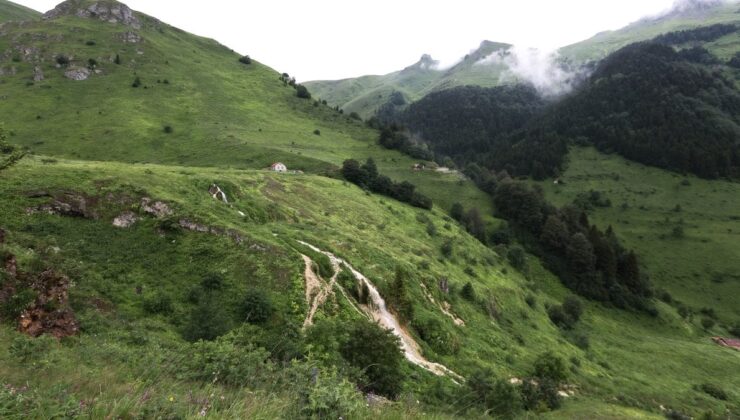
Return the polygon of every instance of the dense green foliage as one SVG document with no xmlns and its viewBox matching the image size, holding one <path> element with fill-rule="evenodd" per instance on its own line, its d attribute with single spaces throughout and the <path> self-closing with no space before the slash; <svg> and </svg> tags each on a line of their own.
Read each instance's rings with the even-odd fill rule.
<svg viewBox="0 0 740 420">
<path fill-rule="evenodd" d="M 366 163 L 361 165 L 358 161 L 351 159 L 344 161 L 341 171 L 343 177 L 349 181 L 361 187 L 380 194 L 385 195 L 420 208 L 431 209 L 433 204 L 430 198 L 416 191 L 416 187 L 408 181 L 404 181 L 400 183 L 395 183 L 388 177 L 379 173 L 376 165 L 373 159 L 369 158 Z"/>
<path fill-rule="evenodd" d="M 661 34 L 652 40 L 658 43 L 670 45 L 679 45 L 687 43 L 700 42 L 710 42 L 737 31 L 738 27 L 733 24 L 717 24 L 713 25 Z"/>
<path fill-rule="evenodd" d="M 521 127 L 543 108 L 544 103 L 534 88 L 520 85 L 491 88 L 468 86 L 435 92 L 410 105 L 399 118 L 400 122 L 408 127 L 410 131 L 424 140 L 434 152 L 439 162 L 446 157 L 452 157 L 455 161 L 464 163 L 473 162 L 484 163 L 493 157 L 488 156 L 495 147 L 498 138 Z"/>
<path fill-rule="evenodd" d="M 523 241 L 531 246 L 533 252 L 541 256 L 550 269 L 559 275 L 565 285 L 583 296 L 602 301 L 608 301 L 621 308 L 646 308 L 645 299 L 652 297 L 651 287 L 645 275 L 641 273 L 636 254 L 622 246 L 611 228 L 604 232 L 589 223 L 587 215 L 580 209 L 569 205 L 558 210 L 546 202 L 541 190 L 530 188 L 523 182 L 507 181 L 500 184 L 496 190 L 494 200 L 497 210 L 525 234 Z M 569 315 L 576 320 L 575 311 L 571 311 Z"/>
</svg>

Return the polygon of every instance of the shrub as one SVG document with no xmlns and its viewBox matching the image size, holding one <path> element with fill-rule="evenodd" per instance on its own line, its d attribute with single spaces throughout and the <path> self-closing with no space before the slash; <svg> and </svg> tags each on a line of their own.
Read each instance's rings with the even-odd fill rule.
<svg viewBox="0 0 740 420">
<path fill-rule="evenodd" d="M 513 418 L 520 409 L 522 405 L 521 396 L 515 386 L 503 379 L 495 379 L 490 370 L 477 370 L 469 379 L 467 384 L 477 401 L 498 418 Z"/>
<path fill-rule="evenodd" d="M 533 365 L 533 376 L 538 379 L 548 379 L 558 384 L 566 380 L 567 378 L 567 371 L 564 360 L 551 352 L 547 352 L 542 354 L 538 357 Z"/>
<path fill-rule="evenodd" d="M 29 337 L 25 335 L 19 335 L 12 340 L 8 350 L 11 355 L 19 359 L 23 362 L 37 361 L 43 359 L 44 354 L 50 350 L 55 341 L 53 337 L 46 334 L 36 338 Z"/>
<path fill-rule="evenodd" d="M 245 56 L 240 57 L 238 61 L 243 64 L 248 65 L 249 65 L 253 62 L 252 61 L 249 55 L 245 55 Z"/>
<path fill-rule="evenodd" d="M 96 42 L 93 40 L 89 40 L 85 42 L 87 46 L 92 46 L 96 45 Z"/>
<path fill-rule="evenodd" d="M 467 282 L 463 287 L 461 290 L 461 296 L 465 299 L 471 302 L 475 302 L 477 298 L 476 293 L 473 286 L 470 282 Z"/>
<path fill-rule="evenodd" d="M 526 256 L 523 248 L 519 246 L 513 246 L 507 251 L 507 256 L 508 260 L 512 266 L 518 270 L 523 270 L 526 266 Z"/>
<path fill-rule="evenodd" d="M 313 368 L 305 376 L 312 384 L 301 388 L 302 402 L 301 414 L 306 418 L 331 419 L 353 418 L 363 410 L 366 404 L 362 394 L 357 391 L 355 385 L 338 374 L 335 369 L 327 369 L 323 371 Z"/>
<path fill-rule="evenodd" d="M 311 99 L 311 95 L 307 88 L 305 86 L 301 85 L 297 85 L 296 88 L 296 94 L 298 98 L 307 99 Z"/>
<path fill-rule="evenodd" d="M 200 286 L 203 290 L 208 291 L 220 290 L 223 287 L 225 279 L 223 275 L 217 272 L 210 272 L 203 277 L 200 282 Z"/>
<path fill-rule="evenodd" d="M 400 347 L 399 338 L 389 330 L 385 330 L 375 323 L 363 319 L 354 322 L 349 331 L 347 341 L 342 344 L 340 351 L 343 358 L 351 365 L 363 371 L 368 380 L 364 387 L 368 391 L 374 392 L 394 399 L 400 392 L 403 379 L 401 368 L 403 357 Z"/>
<path fill-rule="evenodd" d="M 720 387 L 714 384 L 708 383 L 703 383 L 698 388 L 702 391 L 716 399 L 724 401 L 728 399 L 727 393 Z"/>
<path fill-rule="evenodd" d="M 701 321 L 701 324 L 704 329 L 707 330 L 711 329 L 715 325 L 715 321 L 712 319 L 707 317 L 703 317 Z"/>
<path fill-rule="evenodd" d="M 561 398 L 558 394 L 558 388 L 556 383 L 548 379 L 543 379 L 535 382 L 529 380 L 525 380 L 521 389 L 521 394 L 524 407 L 528 410 L 540 412 L 549 409 L 556 409 L 560 407 L 561 403 Z"/>
<path fill-rule="evenodd" d="M 140 87 L 142 83 L 140 77 L 138 76 L 136 77 L 135 78 L 133 84 L 132 82 L 132 87 L 135 88 L 136 88 Z"/>
<path fill-rule="evenodd" d="M 535 308 L 536 304 L 536 300 L 535 296 L 530 294 L 525 297 L 525 301 L 530 308 Z"/>
<path fill-rule="evenodd" d="M 260 289 L 251 289 L 246 292 L 240 307 L 242 318 L 247 322 L 259 324 L 265 322 L 272 316 L 273 308 L 269 295 Z"/>
<path fill-rule="evenodd" d="M 173 127 L 168 125 L 166 126 L 164 126 L 163 131 L 168 134 L 174 133 L 173 132 Z"/>
<path fill-rule="evenodd" d="M 58 55 L 55 59 L 56 63 L 61 66 L 64 67 L 68 66 L 70 64 L 70 60 L 67 56 L 63 55 Z"/>
<path fill-rule="evenodd" d="M 239 329 L 211 342 L 202 341 L 192 344 L 188 350 L 188 357 L 183 358 L 181 370 L 190 379 L 237 386 L 253 386 L 271 378 L 274 373 L 274 366 L 269 360 L 270 353 L 262 348 L 257 348 L 250 342 L 251 330 L 247 329 Z"/>
<path fill-rule="evenodd" d="M 31 288 L 24 288 L 17 291 L 0 305 L 0 318 L 3 318 L 9 321 L 13 321 L 17 320 L 25 309 L 35 301 L 37 294 Z"/>
<path fill-rule="evenodd" d="M 173 309 L 173 305 L 172 300 L 170 296 L 160 292 L 155 294 L 144 299 L 142 306 L 143 306 L 144 311 L 150 314 L 168 314 L 172 313 Z"/>
<path fill-rule="evenodd" d="M 116 54 L 114 61 L 115 64 L 120 65 L 121 63 L 121 59 L 119 55 L 120 54 Z"/>
<path fill-rule="evenodd" d="M 442 244 L 441 249 L 442 254 L 445 258 L 449 258 L 452 256 L 453 248 L 452 239 L 448 239 Z"/>
<path fill-rule="evenodd" d="M 562 305 L 563 311 L 575 322 L 579 321 L 583 311 L 582 302 L 576 297 L 571 295 L 566 297 Z"/>
<path fill-rule="evenodd" d="M 321 135 L 321 131 L 319 129 L 315 129 L 313 133 L 314 135 L 319 136 Z"/>
<path fill-rule="evenodd" d="M 187 319 L 183 328 L 183 337 L 187 340 L 193 342 L 201 340 L 213 340 L 231 330 L 232 321 L 230 316 L 220 299 L 219 299 L 211 293 L 207 293 L 200 297 L 199 301 L 191 311 Z"/>
<path fill-rule="evenodd" d="M 92 59 L 88 59 L 88 67 L 90 70 L 94 70 L 97 66 L 97 64 L 98 64 L 96 60 L 91 58 Z"/>
<path fill-rule="evenodd" d="M 550 319 L 556 326 L 563 328 L 569 328 L 570 324 L 570 320 L 560 305 L 555 305 L 548 308 L 547 312 Z"/>
</svg>

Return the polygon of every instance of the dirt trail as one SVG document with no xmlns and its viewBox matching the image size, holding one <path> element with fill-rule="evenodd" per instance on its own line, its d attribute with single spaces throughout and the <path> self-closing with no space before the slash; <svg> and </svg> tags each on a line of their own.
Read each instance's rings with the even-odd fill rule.
<svg viewBox="0 0 740 420">
<path fill-rule="evenodd" d="M 297 242 L 329 257 L 335 270 L 331 283 L 332 287 L 343 265 L 349 270 L 357 281 L 364 284 L 369 292 L 371 303 L 367 305 L 360 305 L 366 315 L 394 333 L 400 340 L 402 349 L 406 358 L 412 363 L 440 376 L 448 375 L 455 381 L 463 381 L 463 378 L 443 365 L 429 361 L 422 356 L 420 348 L 413 338 L 400 324 L 394 315 L 388 311 L 385 301 L 371 281 L 345 261 L 333 255 L 303 241 Z M 314 304 L 319 300 L 314 298 Z"/>
</svg>

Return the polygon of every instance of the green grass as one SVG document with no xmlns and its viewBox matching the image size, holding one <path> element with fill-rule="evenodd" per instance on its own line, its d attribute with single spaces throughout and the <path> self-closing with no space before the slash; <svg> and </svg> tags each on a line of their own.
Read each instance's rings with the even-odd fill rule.
<svg viewBox="0 0 740 420">
<path fill-rule="evenodd" d="M 39 12 L 15 3 L 5 0 L 0 0 L 0 24 L 9 21 L 21 21 L 38 19 L 41 15 Z"/>
<path fill-rule="evenodd" d="M 501 65 L 476 65 L 476 62 L 495 51 L 509 47 L 511 45 L 484 41 L 477 50 L 467 55 L 465 59 L 448 69 L 437 69 L 425 67 L 421 61 L 402 70 L 385 75 L 372 75 L 334 81 L 314 81 L 305 83 L 315 94 L 333 106 L 338 106 L 346 112 L 356 112 L 365 119 L 374 116 L 379 107 L 388 102 L 393 92 L 401 92 L 411 103 L 432 92 L 457 86 L 472 85 L 491 87 L 499 84 L 501 76 L 506 69 Z"/>
<path fill-rule="evenodd" d="M 736 415 L 740 402 L 737 353 L 712 345 L 696 318 L 683 321 L 672 306 L 658 304 L 659 318 L 623 312 L 589 302 L 575 333 L 589 335 L 590 348 L 580 349 L 548 320 L 545 306 L 560 303 L 569 292 L 531 256 L 524 274 L 510 267 L 503 256 L 506 250 L 485 248 L 444 214 L 455 201 L 492 215 L 491 199 L 459 176 L 411 170 L 412 159 L 377 146 L 377 133 L 329 108 L 296 98 L 294 89 L 281 85 L 277 72 L 257 62 L 245 67 L 228 48 L 146 18 L 140 44 L 124 44 L 117 36 L 130 28 L 74 18 L 5 26 L 0 51 L 21 46 L 39 51 L 12 64 L 19 73 L 2 77 L 0 113 L 13 141 L 36 153 L 0 174 L 0 225 L 9 235 L 1 250 L 17 255 L 22 270 L 54 268 L 74 280 L 69 298 L 83 329 L 79 337 L 30 348 L 27 360 L 16 348 L 23 338 L 6 323 L 0 329 L 0 385 L 30 386 L 23 396 L 0 394 L 0 417 L 46 418 L 77 413 L 82 400 L 90 417 L 197 416 L 202 398 L 225 397 L 210 412 L 214 418 L 292 418 L 305 405 L 297 388 L 278 386 L 294 369 L 310 368 L 310 361 L 279 370 L 274 379 L 245 389 L 187 379 L 182 357 L 193 350 L 182 338 L 201 278 L 216 271 L 225 277 L 218 305 L 233 314 L 248 289 L 263 289 L 272 301 L 276 314 L 262 330 L 281 327 L 275 346 L 282 345 L 286 326 L 301 325 L 306 313 L 301 239 L 348 260 L 386 295 L 398 264 L 409 271 L 408 291 L 417 319 L 433 326 L 436 338 L 425 341 L 416 336 L 425 356 L 465 376 L 489 367 L 500 377 L 525 376 L 538 355 L 549 349 L 567 359 L 577 394 L 549 416 L 559 418 L 659 417 L 662 404 L 697 416 L 706 410 Z M 546 185 L 551 200 L 561 203 L 593 185 L 606 192 L 616 206 L 593 214 L 597 224 L 629 219 L 617 228 L 625 243 L 642 253 L 655 283 L 695 309 L 712 304 L 723 324 L 738 318 L 729 296 L 737 295 L 731 263 L 737 258 L 732 222 L 736 184 L 690 179 L 690 186 L 676 186 L 683 178 L 582 150 L 575 153 L 561 193 Z M 456 389 L 452 383 L 406 364 L 407 379 L 400 400 L 384 408 L 358 410 L 356 418 L 477 417 L 482 412 L 458 407 L 441 388 Z M 346 159 L 374 157 L 382 174 L 414 183 L 436 203 L 432 211 L 419 210 L 326 176 Z M 49 199 L 28 197 L 28 192 L 44 190 L 52 193 L 73 192 L 98 197 L 95 220 L 27 212 Z M 186 218 L 208 226 L 233 230 L 246 239 L 241 246 L 224 236 L 162 229 L 168 224 L 142 214 L 137 203 L 144 196 L 167 202 L 175 212 L 174 220 Z M 95 58 L 102 72 L 83 82 L 67 80 L 52 61 L 58 53 L 70 56 L 75 67 Z M 338 293 L 319 310 L 314 320 L 355 317 L 347 301 Z M 680 241 L 658 237 L 670 231 L 679 216 L 669 212 L 680 198 L 687 237 Z M 173 300 L 169 314 L 147 314 L 144 302 L 159 293 Z M 713 400 L 693 386 L 716 381 L 730 396 L 727 402 Z M 438 303 L 446 300 L 467 325 L 459 327 L 426 297 L 422 283 Z M 129 229 L 114 228 L 111 221 L 125 210 L 138 212 L 142 219 Z M 277 159 L 305 174 L 277 174 L 262 170 Z M 229 205 L 211 199 L 206 189 L 215 182 L 229 195 Z M 479 299 L 471 303 L 460 296 L 460 289 L 470 281 Z M 42 66 L 46 80 L 28 85 L 35 65 Z M 448 296 L 436 286 L 443 276 L 453 289 Z M 631 183 L 608 184 L 614 170 Z M 452 239 L 453 255 L 445 259 L 440 247 Z M 657 247 L 669 245 L 680 258 L 673 259 Z M 723 283 L 707 282 L 713 272 L 725 274 Z M 622 217 L 617 199 L 632 200 Z M 130 87 L 137 74 L 145 86 Z M 644 187 L 647 177 L 655 178 L 655 187 Z M 427 233 L 429 222 L 436 227 L 437 235 Z M 532 308 L 525 301 L 530 295 L 536 300 Z M 117 53 L 123 64 L 111 62 Z M 723 333 L 722 324 L 710 333 Z"/>
<path fill-rule="evenodd" d="M 670 15 L 655 19 L 646 19 L 638 21 L 619 30 L 602 32 L 589 39 L 560 49 L 560 55 L 576 62 L 583 62 L 591 60 L 599 60 L 622 47 L 632 43 L 651 39 L 661 34 L 721 23 L 738 23 L 740 18 L 737 13 L 738 5 L 730 2 L 726 4 L 715 7 L 705 12 L 693 12 L 684 14 Z"/>
<path fill-rule="evenodd" d="M 466 376 L 485 366 L 504 377 L 526 375 L 536 355 L 551 349 L 569 360 L 579 359 L 580 367 L 573 366 L 570 382 L 578 386 L 578 393 L 555 417 L 648 415 L 658 413 L 660 404 L 696 414 L 706 409 L 737 409 L 737 354 L 711 344 L 703 333 L 678 318 L 672 308 L 661 306 L 659 320 L 589 304 L 577 332 L 590 336 L 589 350 L 577 349 L 547 318 L 544 304 L 560 302 L 568 292 L 532 258 L 525 276 L 508 266 L 499 255 L 475 241 L 437 211 L 426 212 L 365 192 L 350 184 L 313 175 L 277 175 L 262 171 L 59 160 L 55 163 L 33 156 L 3 173 L 0 193 L 4 198 L 0 215 L 10 240 L 9 250 L 19 255 L 21 267 L 33 266 L 38 260 L 72 276 L 75 285 L 70 294 L 84 331 L 80 339 L 64 342 L 55 350 L 37 354 L 49 375 L 33 375 L 40 366 L 21 363 L 11 354 L 1 355 L 4 382 L 19 386 L 26 377 L 44 402 L 39 409 L 59 409 L 52 394 L 65 391 L 78 400 L 97 396 L 95 412 L 129 414 L 152 408 L 173 394 L 178 401 L 187 401 L 187 392 L 223 392 L 229 400 L 220 414 L 237 417 L 246 406 L 263 416 L 284 415 L 296 407 L 295 395 L 278 393 L 268 401 L 256 400 L 236 390 L 177 379 L 178 366 L 158 365 L 151 404 L 138 401 L 150 383 L 141 365 L 124 361 L 170 354 L 185 345 L 178 333 L 190 307 L 186 295 L 206 272 L 219 271 L 226 277 L 227 306 L 235 304 L 248 287 L 267 289 L 282 319 L 299 324 L 306 312 L 298 240 L 305 240 L 345 258 L 385 292 L 399 263 L 413 273 L 409 290 L 418 318 L 437 320 L 449 341 L 443 347 L 418 339 L 426 356 Z M 115 198 L 143 195 L 168 202 L 175 209 L 177 218 L 186 217 L 206 225 L 234 229 L 269 253 L 270 258 L 257 248 L 235 246 L 230 239 L 199 233 L 159 234 L 156 221 L 146 217 L 125 231 L 111 226 L 112 217 L 130 207 Z M 98 221 L 47 215 L 27 215 L 25 209 L 45 202 L 24 193 L 42 189 L 46 191 L 77 191 L 100 197 L 114 196 L 100 208 Z M 422 412 L 444 413 L 446 406 L 434 406 L 431 391 L 436 380 L 423 371 L 411 369 L 417 379 L 406 384 L 405 395 L 428 403 L 415 412 L 400 403 L 383 410 L 384 415 L 407 417 L 423 416 Z M 173 296 L 174 313 L 164 316 L 146 314 L 142 301 L 155 291 Z M 425 298 L 420 283 L 424 283 L 437 300 L 449 300 L 453 312 L 465 320 L 466 327 L 458 327 Z M 709 381 L 719 382 L 732 398 L 724 406 L 691 387 Z M 320 310 L 315 319 L 348 315 L 349 307 L 339 293 Z M 212 199 L 205 190 L 214 181 L 229 194 L 230 206 Z M 481 300 L 473 305 L 459 296 L 459 290 L 469 280 Z M 454 240 L 453 258 L 445 260 L 439 250 L 446 237 Z M 435 286 L 441 276 L 449 278 L 453 291 L 446 297 Z M 483 302 L 493 299 L 500 315 L 492 320 L 482 307 Z M 0 338 L 5 349 L 18 335 L 5 329 Z M 426 217 L 437 226 L 438 235 L 431 238 L 426 231 Z M 185 414 L 195 408 L 184 402 L 171 408 Z M 524 301 L 529 294 L 536 298 L 534 309 Z M 135 293 L 136 285 L 143 288 L 142 296 Z M 474 278 L 464 271 L 472 267 Z"/>
<path fill-rule="evenodd" d="M 669 292 L 677 299 L 687 304 L 697 311 L 703 308 L 714 308 L 721 320 L 729 324 L 740 320 L 740 308 L 734 298 L 740 291 L 737 264 L 740 259 L 740 230 L 738 226 L 740 203 L 740 185 L 734 182 L 702 180 L 692 176 L 684 176 L 628 161 L 617 156 L 601 154 L 592 149 L 574 149 L 570 155 L 568 168 L 561 179 L 565 182 L 557 186 L 550 181 L 542 183 L 548 199 L 559 205 L 570 204 L 579 193 L 591 190 L 601 191 L 612 203 L 612 207 L 596 209 L 590 218 L 602 228 L 612 225 L 626 246 L 637 251 L 656 286 Z M 674 238 L 673 229 L 682 225 L 684 237 Z"/>
</svg>

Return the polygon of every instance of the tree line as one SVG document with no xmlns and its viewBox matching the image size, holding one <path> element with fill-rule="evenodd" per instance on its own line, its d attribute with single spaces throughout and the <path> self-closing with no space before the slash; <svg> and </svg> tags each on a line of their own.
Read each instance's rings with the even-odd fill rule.
<svg viewBox="0 0 740 420">
<path fill-rule="evenodd" d="M 371 157 L 363 164 L 354 159 L 345 160 L 341 169 L 341 174 L 346 180 L 355 184 L 364 189 L 393 198 L 399 201 L 407 203 L 413 206 L 425 209 L 431 209 L 433 205 L 432 200 L 428 197 L 416 191 L 416 187 L 411 182 L 405 181 L 398 183 L 394 182 L 387 176 L 380 174 L 374 161 Z"/>
</svg>

